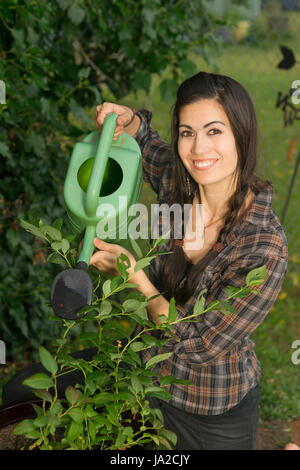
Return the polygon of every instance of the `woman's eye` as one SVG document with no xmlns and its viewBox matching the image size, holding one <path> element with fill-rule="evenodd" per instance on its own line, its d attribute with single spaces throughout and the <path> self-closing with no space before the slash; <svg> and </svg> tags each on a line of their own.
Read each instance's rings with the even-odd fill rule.
<svg viewBox="0 0 300 470">
<path fill-rule="evenodd" d="M 188 130 L 185 130 L 180 132 L 180 137 L 191 137 L 193 136 L 193 132 Z"/>
<path fill-rule="evenodd" d="M 221 133 L 221 131 L 219 129 L 215 128 L 214 129 L 210 129 L 208 133 L 210 135 L 216 135 Z"/>
</svg>

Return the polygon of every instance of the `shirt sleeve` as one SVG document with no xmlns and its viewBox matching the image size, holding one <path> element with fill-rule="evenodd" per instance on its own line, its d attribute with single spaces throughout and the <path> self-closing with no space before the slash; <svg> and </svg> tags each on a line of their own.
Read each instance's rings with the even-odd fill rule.
<svg viewBox="0 0 300 470">
<path fill-rule="evenodd" d="M 150 111 L 143 109 L 135 109 L 135 114 L 140 118 L 141 122 L 140 126 L 135 136 L 134 136 L 141 149 L 143 161 L 143 177 L 145 182 L 149 184 L 156 194 L 159 194 L 161 185 L 162 184 L 168 187 L 171 177 L 171 152 L 170 145 L 163 141 L 160 137 L 158 132 L 152 129 L 150 125 L 152 117 L 152 113 Z"/>
<path fill-rule="evenodd" d="M 246 337 L 250 335 L 264 319 L 274 303 L 280 291 L 287 269 L 287 258 L 279 256 L 262 258 L 256 255 L 251 255 L 237 259 L 215 283 L 209 291 L 205 306 L 209 304 L 214 300 L 225 300 L 228 296 L 225 289 L 229 286 L 241 287 L 246 285 L 246 276 L 248 272 L 263 265 L 266 265 L 267 276 L 264 283 L 254 288 L 259 291 L 259 295 L 251 292 L 245 297 L 239 298 L 234 298 L 229 301 L 235 312 L 228 317 L 220 310 L 209 311 L 203 314 L 202 321 L 192 322 L 180 322 L 175 326 L 174 333 L 180 339 L 180 343 L 166 344 L 166 348 L 174 351 L 175 355 L 188 363 L 201 366 L 206 365 L 226 354 Z M 177 305 L 179 319 L 193 314 L 194 303 L 182 305 Z"/>
</svg>

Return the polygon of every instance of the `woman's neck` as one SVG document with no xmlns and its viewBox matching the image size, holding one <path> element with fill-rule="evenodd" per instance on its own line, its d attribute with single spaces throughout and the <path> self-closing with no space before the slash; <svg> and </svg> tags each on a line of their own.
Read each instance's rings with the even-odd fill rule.
<svg viewBox="0 0 300 470">
<path fill-rule="evenodd" d="M 203 186 L 199 185 L 199 191 L 201 203 L 203 205 L 204 223 L 206 225 L 225 216 L 228 210 L 228 202 L 233 193 L 232 188 L 230 189 L 227 187 L 216 187 L 215 185 L 211 185 Z"/>
</svg>

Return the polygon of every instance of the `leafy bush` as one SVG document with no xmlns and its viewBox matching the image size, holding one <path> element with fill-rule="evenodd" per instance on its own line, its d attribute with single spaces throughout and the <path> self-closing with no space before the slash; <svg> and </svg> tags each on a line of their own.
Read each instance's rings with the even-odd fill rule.
<svg viewBox="0 0 300 470">
<path fill-rule="evenodd" d="M 169 66 L 172 78 L 162 82 L 161 87 L 164 98 L 170 100 L 174 95 L 178 80 L 195 71 L 195 65 L 187 59 L 187 51 L 193 47 L 211 63 L 219 42 L 212 34 L 216 23 L 207 13 L 201 1 L 174 2 L 170 0 L 154 0 L 150 3 L 144 0 L 94 0 L 90 2 L 83 0 L 27 1 L 7 0 L 0 4 L 1 35 L 0 40 L 0 78 L 6 85 L 6 104 L 0 104 L 0 168 L 1 178 L 0 201 L 1 216 L 0 225 L 0 306 L 1 335 L 7 346 L 7 359 L 24 356 L 24 349 L 36 351 L 39 345 L 47 342 L 51 333 L 58 334 L 57 330 L 48 319 L 51 312 L 48 300 L 51 283 L 56 271 L 54 266 L 44 264 L 46 253 L 37 238 L 34 243 L 19 227 L 18 221 L 24 217 L 35 223 L 41 218 L 45 223 L 64 216 L 62 189 L 69 154 L 74 143 L 94 127 L 88 109 L 101 102 L 102 90 L 109 90 L 118 99 L 133 90 L 149 90 L 152 74 L 159 74 Z"/>
<path fill-rule="evenodd" d="M 250 292 L 258 292 L 253 288 L 262 283 L 266 275 L 265 266 L 252 270 L 246 277 L 246 287 L 227 287 L 228 298 L 220 301 L 216 300 L 205 307 L 205 289 L 201 292 L 194 306 L 193 313 L 185 318 L 178 318 L 174 297 L 170 303 L 168 317 L 158 325 L 148 318 L 147 309 L 148 299 L 134 288 L 127 270 L 130 266 L 130 261 L 124 254 L 118 258 L 119 275 L 108 279 L 98 272 L 90 272 L 94 286 L 93 304 L 77 312 L 78 320 L 71 321 L 61 320 L 64 329 L 61 338 L 57 339 L 55 352 L 51 353 L 41 345 L 38 354 L 45 370 L 25 379 L 24 384 L 30 387 L 42 403 L 33 405 L 36 415 L 34 419 L 23 420 L 14 429 L 15 435 L 24 435 L 32 441 L 28 449 L 57 450 L 65 449 L 80 450 L 99 449 L 103 450 L 126 449 L 138 446 L 154 445 L 163 448 L 171 449 L 176 443 L 176 435 L 164 428 L 161 410 L 150 408 L 149 397 L 157 397 L 163 400 L 172 399 L 167 386 L 172 383 L 189 384 L 187 380 L 179 380 L 171 376 L 160 377 L 154 369 L 157 364 L 169 358 L 173 352 L 163 352 L 163 346 L 171 340 L 179 341 L 172 332 L 174 325 L 179 322 L 200 321 L 204 312 L 219 309 L 227 316 L 235 314 L 229 299 L 246 296 Z M 38 227 L 22 221 L 23 228 L 49 243 L 53 255 L 67 267 L 75 267 L 74 253 L 67 239 L 63 237 L 56 222 L 54 227 L 40 223 Z M 66 387 L 64 397 L 58 395 L 57 379 L 62 375 L 72 371 L 82 372 L 84 378 L 83 383 Z M 152 257 L 166 253 L 158 250 L 164 240 L 158 239 L 146 255 L 137 260 L 134 270 L 136 272 L 149 264 Z M 85 346 L 96 348 L 91 360 L 73 357 L 70 353 Z M 159 352 L 143 365 L 139 353 L 154 346 Z M 70 333 L 78 324 L 91 327 L 84 328 L 74 341 L 70 341 Z M 137 259 L 140 252 L 137 248 Z"/>
</svg>

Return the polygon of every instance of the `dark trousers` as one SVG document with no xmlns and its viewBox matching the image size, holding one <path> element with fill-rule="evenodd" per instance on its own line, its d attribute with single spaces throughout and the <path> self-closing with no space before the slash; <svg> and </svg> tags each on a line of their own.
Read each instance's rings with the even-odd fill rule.
<svg viewBox="0 0 300 470">
<path fill-rule="evenodd" d="M 160 408 L 164 417 L 164 422 L 165 428 L 174 432 L 177 436 L 176 450 L 255 450 L 256 446 L 256 439 L 258 424 L 261 393 L 260 385 L 255 386 L 257 387 L 252 388 L 242 400 L 228 411 L 219 415 L 198 415 L 186 412 L 173 406 L 169 403 L 155 398 L 150 398 L 150 403 L 153 408 Z"/>
<path fill-rule="evenodd" d="M 151 407 L 161 409 L 164 419 L 165 428 L 174 432 L 177 436 L 176 450 L 254 450 L 256 445 L 256 436 L 258 424 L 260 400 L 261 394 L 259 385 L 257 385 L 235 406 L 225 413 L 218 415 L 197 415 L 186 412 L 166 402 L 153 397 L 149 399 Z M 41 364 L 33 364 L 19 371 L 4 387 L 2 395 L 2 406 L 29 401 L 36 398 L 29 388 L 21 383 L 27 378 L 39 372 L 48 373 Z M 84 378 L 80 370 L 59 377 L 57 383 L 59 398 L 63 398 L 68 385 L 74 386 L 78 383 L 83 383 Z M 96 352 L 96 347 L 73 353 L 73 357 L 79 357 L 90 360 Z M 124 364 L 125 368 L 129 366 Z"/>
</svg>

